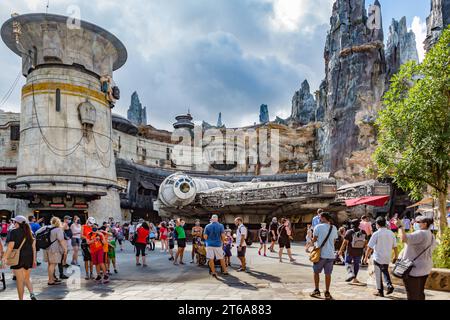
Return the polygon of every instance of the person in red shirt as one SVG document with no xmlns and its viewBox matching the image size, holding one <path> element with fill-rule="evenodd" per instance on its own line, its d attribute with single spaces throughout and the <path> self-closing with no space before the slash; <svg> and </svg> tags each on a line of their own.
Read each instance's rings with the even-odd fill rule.
<svg viewBox="0 0 450 320">
<path fill-rule="evenodd" d="M 106 267 L 104 261 L 104 251 L 103 247 L 106 240 L 101 230 L 98 229 L 98 225 L 94 225 L 91 232 L 87 235 L 87 243 L 89 246 L 92 260 L 92 264 L 96 267 L 97 276 L 95 280 L 98 282 L 103 281 L 101 282 L 105 283 L 109 282 L 109 277 L 106 271 Z M 101 277 L 103 273 L 103 278 Z"/>
<path fill-rule="evenodd" d="M 168 248 L 168 230 L 166 226 L 166 224 L 163 220 L 160 225 L 160 231 L 159 229 L 160 234 L 161 246 L 161 252 L 167 252 Z"/>
<path fill-rule="evenodd" d="M 137 236 L 135 243 L 136 253 L 136 266 L 140 266 L 141 264 L 139 260 L 140 255 L 142 258 L 142 265 L 143 267 L 147 267 L 146 261 L 145 258 L 145 252 L 147 244 L 150 231 L 149 230 L 149 225 L 145 222 L 143 222 L 141 226 L 136 230 Z"/>
</svg>

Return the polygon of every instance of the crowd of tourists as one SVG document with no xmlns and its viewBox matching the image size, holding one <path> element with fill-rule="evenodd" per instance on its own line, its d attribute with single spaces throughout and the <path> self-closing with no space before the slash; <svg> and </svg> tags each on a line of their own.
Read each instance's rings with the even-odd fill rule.
<svg viewBox="0 0 450 320">
<path fill-rule="evenodd" d="M 141 219 L 137 222 L 121 224 L 110 219 L 100 223 L 90 216 L 83 225 L 79 217 L 52 217 L 47 225 L 33 217 L 15 216 L 10 222 L 2 221 L 0 247 L 1 267 L 10 266 L 16 282 L 19 299 L 23 299 L 26 287 L 32 300 L 36 299 L 30 277 L 31 270 L 42 263 L 38 260 L 38 252 L 42 251 L 43 262 L 47 263 L 48 286 L 57 286 L 70 277 L 65 274 L 70 265 L 81 267 L 82 259 L 86 279 L 101 284 L 109 283 L 111 275 L 118 273 L 118 266 L 116 262 L 116 250 L 123 251 L 124 241 L 129 241 L 134 247 L 136 267 L 148 267 L 146 256 L 149 251 L 156 251 L 156 240 L 160 243 L 160 252 L 166 254 L 169 261 L 175 265 L 184 265 L 187 236 L 185 221 L 180 219 L 152 223 Z M 424 287 L 432 266 L 431 254 L 435 246 L 432 219 L 419 215 L 413 220 L 395 215 L 390 220 L 380 216 L 374 221 L 367 216 L 336 225 L 332 215 L 319 209 L 307 228 L 305 250 L 309 253 L 313 266 L 314 290 L 311 297 L 321 297 L 320 285 L 320 273 L 325 273 L 324 299 L 332 299 L 330 291 L 332 273 L 335 264 L 344 264 L 347 272 L 346 281 L 356 285 L 360 284 L 358 276 L 361 265 L 372 264 L 378 296 L 390 295 L 394 290 L 388 266 L 400 259 L 414 260 L 414 267 L 404 281 L 408 299 L 425 300 Z M 252 241 L 250 233 L 239 216 L 234 221 L 234 230 L 220 223 L 218 215 L 212 215 L 210 223 L 203 227 L 197 219 L 190 231 L 192 242 L 190 263 L 207 264 L 212 277 L 218 278 L 217 267 L 222 275 L 227 276 L 233 254 L 239 259 L 238 271 L 247 273 L 246 248 Z M 294 233 L 291 222 L 286 218 L 279 220 L 274 216 L 268 226 L 263 222 L 255 237 L 259 242 L 258 255 L 265 256 L 274 252 L 282 264 L 285 249 L 291 263 L 295 262 L 291 249 Z M 397 238 L 407 245 L 399 257 L 397 248 Z"/>
<path fill-rule="evenodd" d="M 389 220 L 381 216 L 371 222 L 368 216 L 363 216 L 359 219 L 354 219 L 338 230 L 330 214 L 319 209 L 310 226 L 308 226 L 306 249 L 310 254 L 310 259 L 313 263 L 314 281 L 315 288 L 311 295 L 313 297 L 320 297 L 321 293 L 319 288 L 320 278 L 320 273 L 325 272 L 325 290 L 324 295 L 325 299 L 332 299 L 330 292 L 331 277 L 334 265 L 339 261 L 343 260 L 347 273 L 346 281 L 356 285 L 360 283 L 357 277 L 362 263 L 366 265 L 372 262 L 377 291 L 373 294 L 382 297 L 392 294 L 394 290 L 389 269 L 389 264 L 401 261 L 413 262 L 413 268 L 402 277 L 409 300 L 425 300 L 425 284 L 433 266 L 432 253 L 436 245 L 433 226 L 433 219 L 418 214 L 413 222 L 406 216 L 401 220 L 397 213 Z M 402 243 L 407 244 L 404 249 L 399 255 L 397 235 Z"/>
</svg>

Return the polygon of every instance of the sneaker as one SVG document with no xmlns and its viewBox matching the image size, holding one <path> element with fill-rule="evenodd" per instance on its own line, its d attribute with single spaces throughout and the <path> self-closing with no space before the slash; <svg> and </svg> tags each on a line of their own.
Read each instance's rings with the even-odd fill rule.
<svg viewBox="0 0 450 320">
<path fill-rule="evenodd" d="M 384 297 L 384 294 L 382 290 L 379 290 L 373 293 L 375 296 L 381 297 Z"/>
<path fill-rule="evenodd" d="M 70 267 L 70 265 L 66 263 L 63 267 L 66 268 Z"/>
<path fill-rule="evenodd" d="M 35 294 L 34 293 L 30 293 L 30 299 L 33 300 L 37 300 Z"/>
<path fill-rule="evenodd" d="M 115 269 L 114 268 L 114 273 L 118 274 L 117 273 L 119 272 Z"/>
<path fill-rule="evenodd" d="M 244 269 L 241 267 L 236 271 L 241 272 L 246 272 L 246 269 Z"/>
<path fill-rule="evenodd" d="M 330 292 L 326 291 L 324 295 L 325 295 L 325 299 L 328 300 L 333 300 L 332 296 L 331 296 Z"/>
<path fill-rule="evenodd" d="M 174 259 L 175 258 L 172 257 L 168 258 L 169 261 L 173 261 Z"/>
<path fill-rule="evenodd" d="M 316 298 L 321 296 L 321 294 L 319 290 L 320 289 L 316 289 L 309 295 L 312 297 Z"/>
<path fill-rule="evenodd" d="M 297 260 L 293 258 L 289 260 L 291 261 L 289 262 L 295 262 Z"/>
<path fill-rule="evenodd" d="M 190 263 L 192 263 L 190 264 L 194 263 L 194 261 L 193 259 Z"/>
<path fill-rule="evenodd" d="M 227 272 L 222 272 L 222 275 L 226 276 L 230 274 Z"/>
<path fill-rule="evenodd" d="M 388 286 L 386 293 L 388 295 L 393 293 L 394 291 L 394 287 L 392 286 Z"/>
<path fill-rule="evenodd" d="M 136 263 L 136 266 L 141 266 L 141 263 Z"/>
<path fill-rule="evenodd" d="M 180 262 L 181 265 L 185 265 L 185 263 L 181 261 Z"/>
<path fill-rule="evenodd" d="M 102 278 L 99 274 L 95 279 L 96 282 L 98 282 L 102 280 Z"/>
<path fill-rule="evenodd" d="M 66 280 L 64 279 L 69 279 L 69 277 L 63 274 L 61 276 L 60 274 L 60 279 Z"/>
<path fill-rule="evenodd" d="M 350 275 L 349 274 L 345 280 L 347 282 L 349 282 L 355 279 L 355 276 L 351 274 Z"/>
<path fill-rule="evenodd" d="M 109 276 L 107 275 L 106 274 L 103 278 L 102 283 L 104 283 L 104 284 L 109 282 Z"/>
</svg>

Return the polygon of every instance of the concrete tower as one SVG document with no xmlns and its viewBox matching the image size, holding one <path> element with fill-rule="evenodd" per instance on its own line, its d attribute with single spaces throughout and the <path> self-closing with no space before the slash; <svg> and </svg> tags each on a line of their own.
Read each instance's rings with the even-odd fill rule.
<svg viewBox="0 0 450 320">
<path fill-rule="evenodd" d="M 49 14 L 28 14 L 24 15 L 14 15 L 1 28 L 2 39 L 10 49 L 22 58 L 22 71 L 27 80 L 22 90 L 19 156 L 16 179 L 8 183 L 9 189 L 5 192 L 9 197 L 30 200 L 29 206 L 43 215 L 81 214 L 82 218 L 90 215 L 101 221 L 111 217 L 120 220 L 121 216 L 114 157 L 112 147 L 112 130 L 111 109 L 119 95 L 118 88 L 114 86 L 112 79 L 113 71 L 123 66 L 127 58 L 126 48 L 114 35 L 96 25 L 83 21 L 73 21 L 67 17 Z"/>
</svg>

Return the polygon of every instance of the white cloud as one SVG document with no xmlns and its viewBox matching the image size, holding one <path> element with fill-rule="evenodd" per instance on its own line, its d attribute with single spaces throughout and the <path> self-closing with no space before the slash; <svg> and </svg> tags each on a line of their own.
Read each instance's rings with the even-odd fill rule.
<svg viewBox="0 0 450 320">
<path fill-rule="evenodd" d="M 416 44 L 419 57 L 419 61 L 422 62 L 425 56 L 425 51 L 423 43 L 426 37 L 427 33 L 427 29 L 426 22 L 424 21 L 422 22 L 420 17 L 416 16 L 413 19 L 412 24 L 410 30 L 411 30 L 415 33 L 416 39 Z"/>
</svg>

